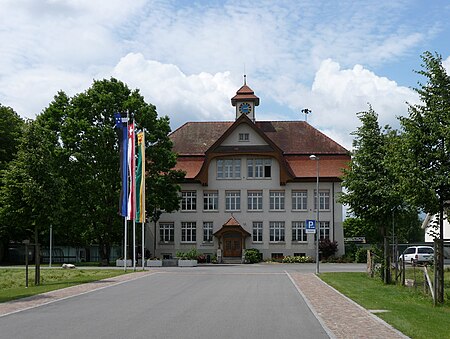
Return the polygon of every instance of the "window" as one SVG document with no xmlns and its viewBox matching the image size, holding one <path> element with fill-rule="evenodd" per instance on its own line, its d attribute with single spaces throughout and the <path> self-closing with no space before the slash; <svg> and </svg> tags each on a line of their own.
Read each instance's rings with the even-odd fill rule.
<svg viewBox="0 0 450 339">
<path fill-rule="evenodd" d="M 320 191 L 319 189 L 319 204 L 320 210 L 329 210 L 330 208 L 330 194 L 329 190 Z M 314 204 L 316 210 L 317 208 L 317 202 L 316 189 L 314 192 Z"/>
<path fill-rule="evenodd" d="M 160 241 L 166 243 L 170 242 L 174 242 L 174 224 L 172 223 L 160 223 L 159 228 L 160 226 Z"/>
<path fill-rule="evenodd" d="M 306 242 L 307 240 L 307 235 L 305 231 L 305 222 L 303 221 L 293 221 L 292 224 L 292 241 L 302 242 Z"/>
<path fill-rule="evenodd" d="M 255 210 L 261 211 L 263 208 L 263 195 L 262 191 L 249 191 L 248 194 L 248 210 L 256 211 Z"/>
<path fill-rule="evenodd" d="M 226 211 L 239 211 L 240 209 L 240 191 L 226 191 L 225 195 L 225 199 L 226 205 L 225 207 Z"/>
<path fill-rule="evenodd" d="M 196 191 L 184 191 L 182 192 L 181 209 L 183 211 L 195 211 L 196 209 Z"/>
<path fill-rule="evenodd" d="M 261 222 L 253 222 L 253 238 L 252 236 L 253 242 L 262 242 L 263 240 L 263 223 Z"/>
<path fill-rule="evenodd" d="M 237 179 L 241 177 L 241 160 L 239 159 L 221 159 L 217 160 L 217 178 L 224 179 Z"/>
<path fill-rule="evenodd" d="M 181 225 L 182 236 L 181 237 L 181 242 L 196 242 L 196 222 L 182 222 Z"/>
<path fill-rule="evenodd" d="M 271 159 L 257 158 L 253 159 L 247 159 L 247 167 L 248 171 L 247 176 L 249 178 L 271 178 Z"/>
<path fill-rule="evenodd" d="M 241 142 L 245 141 L 249 141 L 249 133 L 239 133 L 239 141 Z"/>
<path fill-rule="evenodd" d="M 330 233 L 330 222 L 328 221 L 320 221 L 320 239 L 329 239 Z"/>
<path fill-rule="evenodd" d="M 203 242 L 206 243 L 211 243 L 213 240 L 213 222 L 203 222 Z"/>
<path fill-rule="evenodd" d="M 295 210 L 307 210 L 307 191 L 292 191 L 292 209 Z"/>
<path fill-rule="evenodd" d="M 280 221 L 276 221 L 278 222 L 270 222 L 270 242 L 284 242 L 285 240 L 285 226 L 284 222 Z"/>
<path fill-rule="evenodd" d="M 205 211 L 217 211 L 218 209 L 218 192 L 216 191 L 205 191 L 203 194 L 204 199 L 204 203 L 203 208 Z"/>
<path fill-rule="evenodd" d="M 305 253 L 299 252 L 301 253 L 294 253 L 294 256 L 299 257 L 305 257 L 306 255 L 306 253 Z"/>
<path fill-rule="evenodd" d="M 284 210 L 285 206 L 285 195 L 284 191 L 271 191 L 269 194 L 270 210 Z"/>
</svg>

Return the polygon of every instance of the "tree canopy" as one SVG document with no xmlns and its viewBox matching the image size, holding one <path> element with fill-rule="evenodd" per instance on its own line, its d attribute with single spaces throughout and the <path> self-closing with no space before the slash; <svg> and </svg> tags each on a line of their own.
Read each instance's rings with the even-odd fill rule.
<svg viewBox="0 0 450 339">
<path fill-rule="evenodd" d="M 172 145 L 168 135 L 170 130 L 168 117 L 158 118 L 155 107 L 145 102 L 138 90 L 130 90 L 123 82 L 112 79 L 95 81 L 89 89 L 72 97 L 68 97 L 64 92 L 59 92 L 47 108 L 29 125 L 21 144 L 18 159 L 10 168 L 6 181 L 7 187 L 2 194 L 8 202 L 8 208 L 0 212 L 4 217 L 3 222 L 8 229 L 16 228 L 21 229 L 32 220 L 39 225 L 39 230 L 46 230 L 51 222 L 54 226 L 55 236 L 72 245 L 87 245 L 91 243 L 99 243 L 101 258 L 108 261 L 110 246 L 114 243 L 120 243 L 123 233 L 121 219 L 118 215 L 118 208 L 120 188 L 118 135 L 114 129 L 114 113 L 118 112 L 135 120 L 137 128 L 145 131 L 147 172 L 147 211 L 162 209 L 171 212 L 179 207 L 178 182 L 183 177 L 183 173 L 172 169 L 176 162 L 176 156 L 171 149 Z M 30 175 L 34 180 L 36 190 L 28 187 Z M 33 216 L 39 209 L 41 217 Z M 5 218 L 14 214 L 13 220 Z M 23 240 L 16 234 L 17 240 Z"/>
</svg>

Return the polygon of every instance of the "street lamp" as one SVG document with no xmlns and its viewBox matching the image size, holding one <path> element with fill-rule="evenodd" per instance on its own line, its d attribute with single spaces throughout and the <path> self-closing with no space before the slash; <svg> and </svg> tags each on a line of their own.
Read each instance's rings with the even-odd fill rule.
<svg viewBox="0 0 450 339">
<path fill-rule="evenodd" d="M 315 155 L 310 155 L 310 160 L 312 160 L 316 161 L 316 214 L 316 230 L 317 234 L 316 241 L 316 274 L 319 274 L 319 250 L 320 232 L 319 211 L 320 208 L 319 203 L 319 157 Z"/>
</svg>

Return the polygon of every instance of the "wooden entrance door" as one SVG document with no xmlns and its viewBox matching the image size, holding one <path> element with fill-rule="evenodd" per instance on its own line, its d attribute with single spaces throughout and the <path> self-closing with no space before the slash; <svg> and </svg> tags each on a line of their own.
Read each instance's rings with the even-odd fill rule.
<svg viewBox="0 0 450 339">
<path fill-rule="evenodd" d="M 242 257 L 242 252 L 241 239 L 240 237 L 238 238 L 225 238 L 224 241 L 224 249 L 223 256 L 226 257 Z"/>
</svg>

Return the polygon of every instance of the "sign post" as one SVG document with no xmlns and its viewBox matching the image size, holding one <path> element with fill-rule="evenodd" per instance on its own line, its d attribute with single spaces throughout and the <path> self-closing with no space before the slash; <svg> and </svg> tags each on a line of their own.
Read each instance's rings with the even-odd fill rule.
<svg viewBox="0 0 450 339">
<path fill-rule="evenodd" d="M 314 220 L 306 220 L 306 231 L 307 235 L 309 233 L 315 234 L 316 232 L 316 221 Z"/>
</svg>

